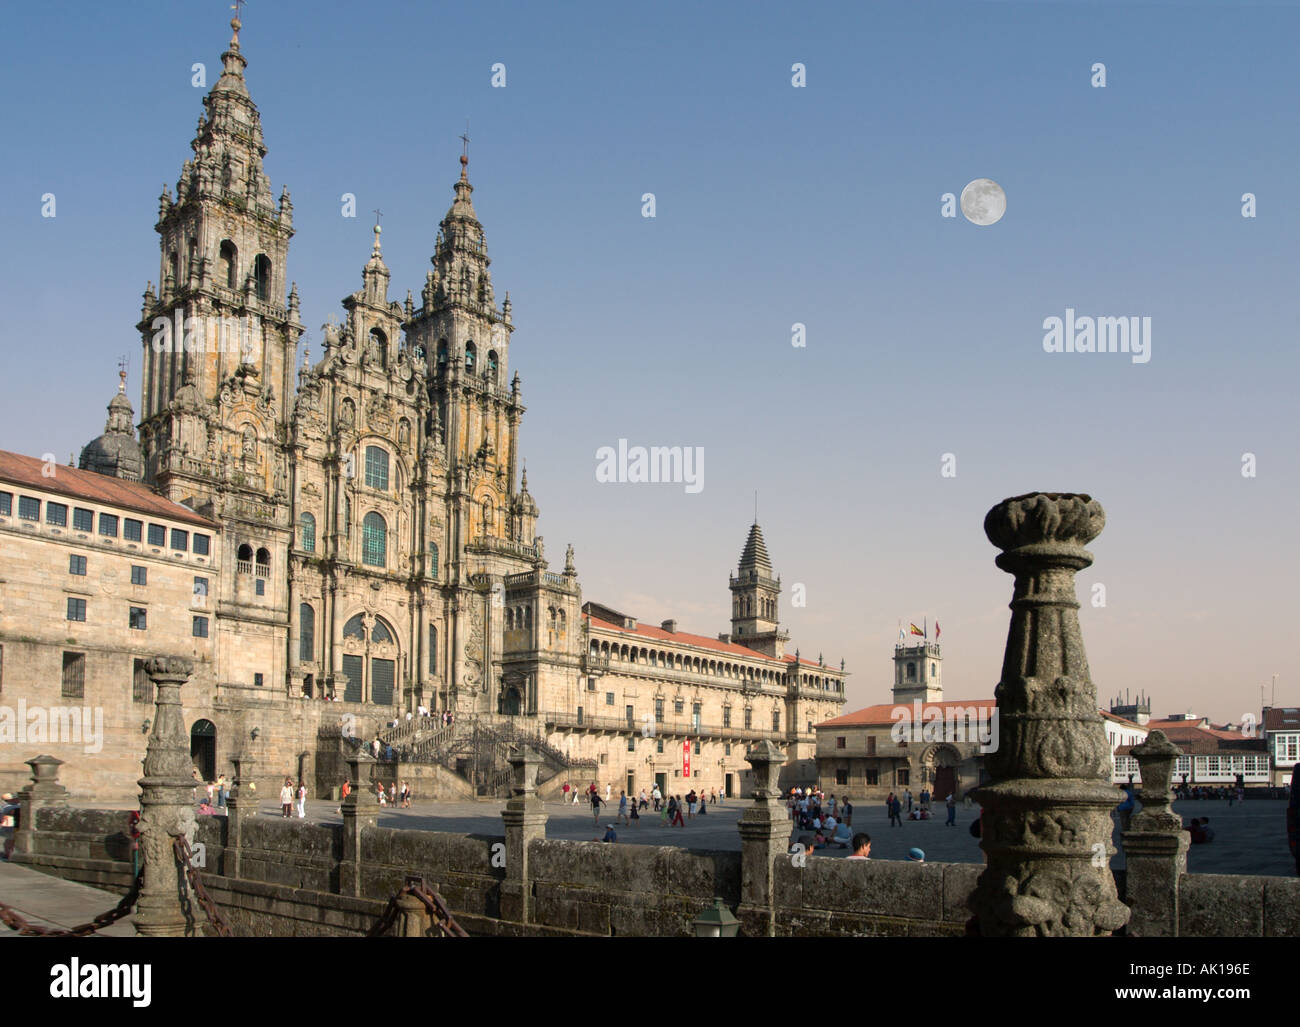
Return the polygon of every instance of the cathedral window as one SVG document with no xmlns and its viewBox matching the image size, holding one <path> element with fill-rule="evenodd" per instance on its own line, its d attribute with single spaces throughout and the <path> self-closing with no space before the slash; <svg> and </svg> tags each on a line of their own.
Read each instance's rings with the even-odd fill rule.
<svg viewBox="0 0 1300 1027">
<path fill-rule="evenodd" d="M 388 627 L 382 619 L 376 618 L 372 632 L 372 641 L 376 643 L 393 643 L 394 639 Z"/>
<path fill-rule="evenodd" d="M 474 343 L 467 342 L 465 352 L 465 372 L 472 373 L 475 368 L 476 349 Z"/>
<path fill-rule="evenodd" d="M 237 289 L 237 276 L 238 270 L 237 249 L 230 240 L 225 240 L 220 244 L 218 270 L 219 280 L 223 280 L 227 289 Z"/>
<path fill-rule="evenodd" d="M 436 675 L 437 669 L 437 627 L 434 625 L 429 625 L 429 672 Z"/>
<path fill-rule="evenodd" d="M 493 384 L 497 384 L 498 380 L 498 356 L 496 351 L 493 350 L 488 352 L 487 361 L 487 367 L 490 379 Z"/>
<path fill-rule="evenodd" d="M 344 638 L 353 638 L 359 640 L 364 641 L 366 637 L 363 618 L 358 614 L 349 619 L 344 626 L 343 633 Z"/>
<path fill-rule="evenodd" d="M 378 354 L 378 361 L 381 367 L 387 367 L 388 363 L 388 349 L 386 336 L 379 328 L 372 328 L 369 334 L 369 338 L 370 346 L 374 347 Z"/>
<path fill-rule="evenodd" d="M 243 544 L 238 547 L 236 558 L 236 565 L 237 573 L 251 574 L 252 570 L 253 552 L 251 546 L 247 544 Z M 154 525 L 150 525 L 150 539 L 152 545 L 153 541 L 152 537 Z"/>
<path fill-rule="evenodd" d="M 344 507 L 343 514 L 345 529 L 345 538 L 351 539 L 352 519 L 352 509 L 350 497 L 344 495 Z"/>
<path fill-rule="evenodd" d="M 315 544 L 316 524 L 314 516 L 310 513 L 303 513 L 300 518 L 300 527 L 301 539 L 300 546 L 303 551 L 310 553 L 315 553 Z"/>
<path fill-rule="evenodd" d="M 272 269 L 271 261 L 264 254 L 259 254 L 254 261 L 253 273 L 256 298 L 262 301 L 268 301 L 270 296 Z"/>
<path fill-rule="evenodd" d="M 917 668 L 915 662 L 909 662 L 906 666 L 906 680 L 911 681 L 915 681 L 917 678 Z"/>
<path fill-rule="evenodd" d="M 724 705 L 722 710 L 723 722 L 723 728 L 731 728 L 731 707 Z"/>
<path fill-rule="evenodd" d="M 383 491 L 387 490 L 389 486 L 389 454 L 382 448 L 375 446 L 367 446 L 365 452 L 365 483 L 367 487 Z"/>
<path fill-rule="evenodd" d="M 439 551 L 436 543 L 430 541 L 429 546 L 429 572 L 430 576 L 437 579 L 439 571 Z"/>
<path fill-rule="evenodd" d="M 300 619 L 299 633 L 300 637 L 299 658 L 301 662 L 310 662 L 314 657 L 314 633 L 315 611 L 309 604 L 303 603 L 300 607 Z"/>
<path fill-rule="evenodd" d="M 446 339 L 440 339 L 437 345 L 437 364 L 440 368 L 447 366 L 449 359 L 449 353 L 448 344 Z"/>
<path fill-rule="evenodd" d="M 173 250 L 169 255 L 168 261 L 169 263 L 169 273 L 174 282 L 179 279 L 179 269 L 178 256 L 177 252 Z"/>
<path fill-rule="evenodd" d="M 209 637 L 209 620 L 206 616 L 192 616 L 192 637 L 201 638 L 205 638 Z"/>
<path fill-rule="evenodd" d="M 378 512 L 370 511 L 363 520 L 362 562 L 368 566 L 384 567 L 386 563 L 386 522 Z"/>
<path fill-rule="evenodd" d="M 744 708 L 744 728 L 748 730 L 752 729 L 752 709 L 748 708 Z"/>
<path fill-rule="evenodd" d="M 270 574 L 270 552 L 265 548 L 258 548 L 256 556 L 256 563 L 255 572 L 257 577 L 262 578 L 267 578 Z"/>
</svg>

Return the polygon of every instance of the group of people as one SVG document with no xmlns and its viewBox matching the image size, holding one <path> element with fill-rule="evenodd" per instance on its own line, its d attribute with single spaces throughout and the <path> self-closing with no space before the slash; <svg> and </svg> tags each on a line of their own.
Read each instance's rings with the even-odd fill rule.
<svg viewBox="0 0 1300 1027">
<path fill-rule="evenodd" d="M 299 780 L 296 787 L 291 777 L 285 777 L 284 782 L 280 790 L 280 801 L 283 819 L 291 817 L 296 803 L 296 814 L 299 819 L 306 819 L 305 805 L 307 790 L 303 781 Z"/>
<path fill-rule="evenodd" d="M 901 826 L 904 812 L 908 820 L 919 821 L 932 819 L 931 805 L 933 797 L 928 788 L 923 788 L 915 802 L 911 791 L 908 787 L 901 798 L 891 791 L 885 799 L 886 811 L 889 817 L 890 826 Z M 954 795 L 949 792 L 944 801 L 947 814 L 945 826 L 955 826 L 956 802 Z"/>
<path fill-rule="evenodd" d="M 828 797 L 818 790 L 793 787 L 787 801 L 787 815 L 796 822 L 798 829 L 824 832 L 827 838 L 833 838 L 835 827 L 839 822 L 851 827 L 853 807 L 847 795 L 837 799 L 833 792 Z"/>
<path fill-rule="evenodd" d="M 1199 785 L 1191 786 L 1183 785 L 1174 787 L 1173 791 L 1176 799 L 1215 800 L 1227 799 L 1230 805 L 1237 801 L 1244 801 L 1245 791 L 1244 787 L 1228 786 L 1203 786 Z"/>
<path fill-rule="evenodd" d="M 409 808 L 412 795 L 412 791 L 406 782 L 399 782 L 395 780 L 386 791 L 381 780 L 376 783 L 376 798 L 379 806 L 392 806 L 398 808 Z M 346 797 L 346 790 L 343 797 Z"/>
<path fill-rule="evenodd" d="M 702 790 L 697 793 L 693 788 L 684 796 L 671 796 L 666 804 L 661 787 L 656 783 L 648 794 L 644 787 L 634 799 L 621 789 L 618 802 L 619 819 L 627 824 L 640 819 L 639 813 L 650 809 L 652 804 L 655 813 L 667 814 L 670 806 L 683 806 L 686 811 L 686 817 L 692 819 L 697 815 L 707 815 L 707 805 L 724 804 L 724 797 L 715 788 L 706 793 Z M 561 804 L 577 804 L 584 799 L 592 805 L 593 820 L 598 820 L 600 806 L 613 804 L 612 786 L 607 783 L 603 799 L 595 782 L 582 791 L 567 781 L 561 786 Z"/>
</svg>

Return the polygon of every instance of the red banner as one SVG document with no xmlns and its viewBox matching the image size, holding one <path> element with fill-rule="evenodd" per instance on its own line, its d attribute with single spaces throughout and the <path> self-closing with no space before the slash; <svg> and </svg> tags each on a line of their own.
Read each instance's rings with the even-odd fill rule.
<svg viewBox="0 0 1300 1027">
<path fill-rule="evenodd" d="M 683 744 L 683 776 L 689 779 L 691 775 L 690 766 L 691 743 L 689 739 L 686 739 Z"/>
</svg>

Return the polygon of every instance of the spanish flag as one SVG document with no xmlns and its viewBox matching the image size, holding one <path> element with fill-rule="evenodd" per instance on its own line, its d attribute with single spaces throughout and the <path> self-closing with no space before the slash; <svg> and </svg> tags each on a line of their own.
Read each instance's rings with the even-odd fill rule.
<svg viewBox="0 0 1300 1027">
<path fill-rule="evenodd" d="M 917 627 L 914 623 L 910 623 L 910 633 L 913 635 L 925 637 L 925 633 L 922 629 Z"/>
</svg>

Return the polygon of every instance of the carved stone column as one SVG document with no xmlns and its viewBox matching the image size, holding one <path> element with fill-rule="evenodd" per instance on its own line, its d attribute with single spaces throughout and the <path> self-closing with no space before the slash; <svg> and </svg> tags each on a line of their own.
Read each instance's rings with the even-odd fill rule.
<svg viewBox="0 0 1300 1027">
<path fill-rule="evenodd" d="M 156 689 L 156 710 L 141 779 L 140 847 L 146 872 L 134 919 L 137 933 L 147 936 L 178 936 L 186 934 L 188 921 L 179 896 L 184 874 L 173 855 L 173 840 L 183 835 L 193 842 L 195 820 L 189 739 L 184 726 L 180 690 L 193 671 L 191 659 L 159 656 L 149 659 L 144 666 Z"/>
<path fill-rule="evenodd" d="M 339 876 L 340 894 L 362 897 L 362 835 L 367 828 L 374 826 L 378 811 L 372 777 L 375 760 L 362 748 L 346 758 L 352 790 L 341 806 L 344 829 L 344 847 Z"/>
<path fill-rule="evenodd" d="M 1074 575 L 1092 563 L 1092 556 L 1082 547 L 1100 534 L 1106 519 L 1100 504 L 1085 495 L 1037 493 L 1002 501 L 987 514 L 984 525 L 987 536 L 1002 551 L 996 565 L 1015 576 L 1012 615 L 1001 678 L 996 690 L 999 735 L 984 762 L 992 781 L 972 794 L 984 808 L 982 845 L 988 861 L 970 901 L 975 931 L 986 936 L 1089 936 L 1109 934 L 1127 922 L 1129 909 L 1119 901 L 1109 864 L 1113 809 L 1119 796 L 1110 779 L 1110 756 L 1078 622 Z"/>
<path fill-rule="evenodd" d="M 521 751 L 513 750 L 508 758 L 514 772 L 512 794 L 502 814 L 506 832 L 505 879 L 501 884 L 500 911 L 504 919 L 522 923 L 530 923 L 533 904 L 529 874 L 528 851 L 532 840 L 545 838 L 545 828 L 548 818 L 543 802 L 536 794 L 536 782 L 541 759 L 531 747 L 525 745 Z"/>
<path fill-rule="evenodd" d="M 24 762 L 31 768 L 32 781 L 18 793 L 16 798 L 20 808 L 13 836 L 12 860 L 21 863 L 27 855 L 35 851 L 36 816 L 38 809 L 49 806 L 67 806 L 69 792 L 58 780 L 59 768 L 64 762 L 50 755 L 40 755 Z"/>
<path fill-rule="evenodd" d="M 253 784 L 253 767 L 256 761 L 252 755 L 246 753 L 233 756 L 231 762 L 235 769 L 234 779 L 231 791 L 227 798 L 227 823 L 225 873 L 229 876 L 237 878 L 241 876 L 241 850 L 244 845 L 247 826 L 259 814 L 260 800 Z"/>
<path fill-rule="evenodd" d="M 745 935 L 750 937 L 775 936 L 775 860 L 788 856 L 790 824 L 777 781 L 786 757 L 769 739 L 758 741 L 744 756 L 752 766 L 755 782 L 752 804 L 744 809 L 738 827 L 742 840 L 741 902 L 736 911 Z"/>
<path fill-rule="evenodd" d="M 1131 829 L 1122 835 L 1126 864 L 1126 898 L 1132 912 L 1126 934 L 1136 937 L 1173 937 L 1178 935 L 1180 880 L 1186 869 L 1189 834 L 1183 829 L 1181 817 L 1172 811 L 1170 785 L 1176 759 L 1183 753 L 1161 730 L 1153 730 L 1145 742 L 1131 749 L 1140 766 L 1141 786 L 1138 796 L 1143 808 L 1132 818 Z"/>
</svg>

